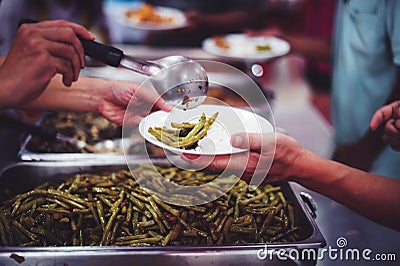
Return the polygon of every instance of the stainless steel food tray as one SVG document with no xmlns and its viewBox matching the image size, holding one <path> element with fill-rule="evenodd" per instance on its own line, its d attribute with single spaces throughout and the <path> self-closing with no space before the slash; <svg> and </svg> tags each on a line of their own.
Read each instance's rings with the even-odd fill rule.
<svg viewBox="0 0 400 266">
<path fill-rule="evenodd" d="M 24 141 L 21 145 L 21 147 L 18 153 L 18 158 L 23 161 L 70 161 L 95 160 L 100 159 L 106 161 L 118 161 L 123 162 L 125 161 L 125 157 L 123 153 L 122 139 L 116 139 L 112 140 L 117 148 L 120 152 L 100 153 L 47 153 L 33 152 L 28 149 L 27 146 L 31 138 L 30 134 Z M 132 139 L 131 145 L 136 145 L 139 143 Z M 129 157 L 135 157 L 135 155 L 129 155 Z"/>
<path fill-rule="evenodd" d="M 17 255 L 24 259 L 23 265 L 151 265 L 264 265 L 314 265 L 316 260 L 298 261 L 288 258 L 284 260 L 280 259 L 276 252 L 280 249 L 290 249 L 294 248 L 298 250 L 310 249 L 316 251 L 325 245 L 325 240 L 314 220 L 315 210 L 314 206 L 302 198 L 302 187 L 294 183 L 281 183 L 282 188 L 285 195 L 294 205 L 297 222 L 302 228 L 301 236 L 302 240 L 288 243 L 278 243 L 268 244 L 268 251 L 275 251 L 265 260 L 258 259 L 258 255 L 265 250 L 265 244 L 209 246 L 192 247 L 188 246 L 146 247 L 41 247 L 0 247 L 0 265 L 20 265 L 10 256 Z M 71 174 L 85 172 L 96 173 L 126 168 L 126 165 L 119 162 L 113 162 L 105 164 L 84 161 L 82 162 L 20 162 L 6 168 L 1 172 L 0 187 L 10 190 L 12 194 L 25 192 L 47 181 L 54 181 Z M 165 159 L 151 160 L 156 164 L 166 164 Z M 135 160 L 136 164 L 149 163 L 149 160 Z M 4 196 L 0 195 L 2 201 Z"/>
<path fill-rule="evenodd" d="M 144 139 L 140 136 L 135 136 L 135 138 L 126 139 L 122 140 L 121 138 L 111 139 L 116 150 L 116 152 L 98 153 L 79 153 L 75 152 L 69 153 L 40 152 L 35 152 L 28 149 L 28 145 L 32 138 L 32 135 L 27 135 L 20 144 L 20 148 L 18 154 L 18 158 L 23 161 L 74 161 L 91 160 L 118 161 L 122 163 L 125 162 L 124 149 L 127 150 L 132 148 L 132 150 L 143 149 L 144 147 Z M 134 154 L 131 154 L 128 156 L 134 158 L 139 157 L 143 157 L 144 152 L 141 151 Z M 38 125 L 42 124 L 48 113 L 44 113 L 37 122 Z"/>
</svg>

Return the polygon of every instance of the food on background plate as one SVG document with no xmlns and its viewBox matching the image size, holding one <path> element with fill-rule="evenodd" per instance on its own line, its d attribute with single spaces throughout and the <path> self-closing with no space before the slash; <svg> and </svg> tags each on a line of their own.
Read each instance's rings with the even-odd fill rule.
<svg viewBox="0 0 400 266">
<path fill-rule="evenodd" d="M 283 193 L 282 186 L 265 184 L 250 192 L 247 183 L 234 176 L 221 177 L 217 174 L 179 169 L 175 167 L 147 165 L 143 164 L 137 166 L 129 171 L 122 169 L 116 171 L 99 173 L 82 173 L 56 180 L 65 180 L 51 184 L 45 183 L 27 192 L 11 197 L 0 206 L 0 240 L 2 246 L 130 246 L 195 246 L 258 243 L 293 242 L 301 239 L 302 229 L 298 224 L 295 205 Z M 185 198 L 189 204 L 197 199 L 220 194 L 220 190 L 228 192 L 216 200 L 202 205 L 192 206 L 177 206 L 161 201 L 152 190 L 159 191 L 159 186 L 165 186 L 165 190 L 171 200 Z M 199 186 L 195 194 L 182 196 L 173 183 L 185 186 Z M 218 186 L 201 186 L 212 181 L 218 182 Z M 165 180 L 162 183 L 156 178 L 160 173 Z M 146 187 L 139 186 L 138 180 L 146 183 Z"/>
<path fill-rule="evenodd" d="M 159 15 L 156 10 L 152 5 L 148 4 L 144 4 L 138 9 L 132 9 L 128 10 L 125 14 L 128 19 L 134 19 L 140 21 L 138 22 L 151 23 L 157 23 L 155 24 L 162 23 L 172 23 L 174 19 L 171 17 L 167 17 Z"/>
<path fill-rule="evenodd" d="M 264 52 L 269 51 L 271 50 L 271 46 L 267 43 L 251 43 L 257 38 L 247 37 L 249 36 L 243 37 L 244 39 L 239 42 L 233 40 L 229 41 L 229 38 L 228 38 L 224 36 L 216 36 L 212 38 L 215 43 L 216 46 L 224 50 L 234 50 L 243 49 L 247 51 L 252 51 L 254 48 L 254 52 Z M 245 41 L 248 43 L 243 43 L 241 42 Z"/>
<path fill-rule="evenodd" d="M 219 35 L 207 38 L 202 43 L 202 47 L 205 51 L 214 55 L 220 56 L 242 61 L 253 61 L 266 60 L 278 57 L 283 56 L 290 52 L 290 44 L 286 41 L 282 39 L 271 36 L 252 36 L 243 33 L 239 34 L 235 34 Z"/>
<path fill-rule="evenodd" d="M 215 121 L 218 115 L 218 111 L 211 116 L 208 119 L 204 113 L 201 116 L 199 120 L 196 124 L 187 122 L 183 123 L 171 123 L 172 129 L 165 126 L 159 127 L 150 127 L 147 131 L 151 134 L 159 141 L 172 147 L 180 148 L 185 149 L 192 149 L 196 148 L 199 140 L 206 136 L 208 131 Z"/>
<path fill-rule="evenodd" d="M 229 44 L 228 43 L 225 39 L 225 37 L 221 36 L 217 36 L 213 37 L 213 39 L 216 45 L 221 48 L 226 50 L 230 48 Z"/>
<path fill-rule="evenodd" d="M 271 46 L 267 44 L 263 45 L 257 45 L 256 47 L 257 51 L 267 51 L 271 50 Z"/>
</svg>

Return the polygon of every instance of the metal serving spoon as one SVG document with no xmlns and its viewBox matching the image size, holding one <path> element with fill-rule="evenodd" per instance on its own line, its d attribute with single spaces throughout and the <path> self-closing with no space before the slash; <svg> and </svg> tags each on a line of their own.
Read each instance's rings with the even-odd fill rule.
<svg viewBox="0 0 400 266">
<path fill-rule="evenodd" d="M 206 72 L 199 62 L 195 61 L 183 56 L 170 56 L 152 61 L 147 61 L 135 58 L 124 54 L 122 50 L 93 41 L 80 38 L 82 44 L 84 48 L 85 54 L 99 60 L 108 65 L 115 67 L 120 66 L 150 77 L 150 81 L 164 100 L 172 106 L 184 109 L 191 109 L 203 103 L 206 98 L 208 90 L 208 78 Z"/>
</svg>

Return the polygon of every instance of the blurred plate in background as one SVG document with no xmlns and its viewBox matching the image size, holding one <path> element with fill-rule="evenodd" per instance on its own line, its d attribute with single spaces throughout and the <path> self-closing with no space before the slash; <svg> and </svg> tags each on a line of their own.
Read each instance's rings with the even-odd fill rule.
<svg viewBox="0 0 400 266">
<path fill-rule="evenodd" d="M 285 55 L 290 52 L 290 46 L 288 42 L 278 38 L 270 36 L 262 36 L 252 37 L 245 34 L 228 34 L 230 35 L 216 36 L 208 38 L 203 41 L 202 48 L 207 52 L 222 57 L 243 61 L 255 61 L 266 60 Z"/>
<path fill-rule="evenodd" d="M 183 12 L 177 9 L 173 8 L 157 6 L 153 6 L 146 4 L 135 4 L 126 8 L 119 14 L 118 21 L 124 25 L 132 28 L 144 30 L 170 30 L 182 28 L 187 27 L 189 24 Z"/>
</svg>

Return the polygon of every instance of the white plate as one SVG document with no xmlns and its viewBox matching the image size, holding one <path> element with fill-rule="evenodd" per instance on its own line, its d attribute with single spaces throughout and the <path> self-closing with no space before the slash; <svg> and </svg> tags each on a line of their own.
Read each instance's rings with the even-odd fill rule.
<svg viewBox="0 0 400 266">
<path fill-rule="evenodd" d="M 252 37 L 245 34 L 231 34 L 227 35 L 221 36 L 228 45 L 228 48 L 223 48 L 217 45 L 215 41 L 214 37 L 203 40 L 202 47 L 205 51 L 218 56 L 225 57 L 230 59 L 243 60 L 266 60 L 285 55 L 290 51 L 290 47 L 289 43 L 281 39 L 274 37 L 270 36 L 266 36 Z M 269 50 L 257 50 L 257 46 L 264 46 L 269 45 L 271 49 Z"/>
<path fill-rule="evenodd" d="M 136 10 L 140 8 L 142 4 L 135 4 L 123 10 L 119 16 L 118 21 L 124 25 L 132 28 L 144 30 L 170 30 L 183 28 L 188 26 L 189 23 L 185 15 L 181 10 L 173 8 L 157 6 L 154 7 L 155 11 L 160 17 L 170 18 L 174 19 L 170 22 L 162 22 L 158 23 L 152 22 L 144 22 L 134 17 L 127 17 L 126 12 L 130 10 Z"/>
<path fill-rule="evenodd" d="M 264 134 L 275 131 L 273 127 L 269 121 L 259 115 L 246 110 L 227 106 L 213 105 L 201 105 L 198 107 L 185 111 L 179 109 L 175 109 L 171 112 L 159 111 L 152 113 L 143 119 L 139 125 L 139 132 L 149 142 L 157 146 L 177 154 L 183 153 L 194 154 L 215 155 L 236 153 L 246 151 L 242 149 L 233 148 L 230 144 L 231 135 L 239 132 L 258 133 Z M 197 149 L 183 149 L 172 147 L 159 141 L 147 131 L 151 127 L 155 127 L 166 126 L 171 128 L 171 122 L 175 122 L 179 123 L 186 122 L 197 122 L 203 111 L 207 117 L 212 116 L 215 112 L 219 112 L 217 119 L 208 131 L 207 135 L 199 141 Z"/>
</svg>

